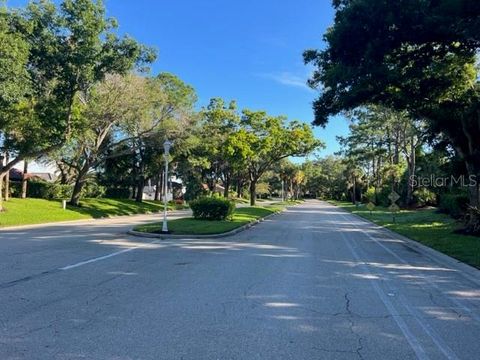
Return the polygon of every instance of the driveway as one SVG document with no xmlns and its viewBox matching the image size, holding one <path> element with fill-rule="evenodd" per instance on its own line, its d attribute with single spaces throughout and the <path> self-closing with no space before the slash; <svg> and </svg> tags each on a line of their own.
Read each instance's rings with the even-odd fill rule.
<svg viewBox="0 0 480 360">
<path fill-rule="evenodd" d="M 155 241 L 127 236 L 125 231 L 135 224 L 158 219 L 160 215 L 45 226 L 28 229 L 6 230 L 0 232 L 0 359 L 315 359 L 476 359 L 480 351 L 480 278 L 477 271 L 467 276 L 452 262 L 438 261 L 406 242 L 327 203 L 308 201 L 233 237 L 214 240 L 195 240 Z"/>
</svg>

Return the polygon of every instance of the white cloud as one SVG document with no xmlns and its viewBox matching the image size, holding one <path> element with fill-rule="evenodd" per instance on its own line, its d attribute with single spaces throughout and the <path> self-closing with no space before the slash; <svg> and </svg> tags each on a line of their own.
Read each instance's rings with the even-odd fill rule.
<svg viewBox="0 0 480 360">
<path fill-rule="evenodd" d="M 287 86 L 295 87 L 305 89 L 303 90 L 313 91 L 307 84 L 308 76 L 304 76 L 304 77 L 294 74 L 290 72 L 280 72 L 278 73 L 273 73 L 261 74 L 262 77 L 272 80 L 280 84 Z"/>
</svg>

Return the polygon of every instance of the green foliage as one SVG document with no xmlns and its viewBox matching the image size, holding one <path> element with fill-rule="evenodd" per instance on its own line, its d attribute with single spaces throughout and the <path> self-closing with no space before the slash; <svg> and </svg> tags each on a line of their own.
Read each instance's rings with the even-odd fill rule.
<svg viewBox="0 0 480 360">
<path fill-rule="evenodd" d="M 105 195 L 106 198 L 119 199 L 129 199 L 131 190 L 128 188 L 106 188 Z"/>
<path fill-rule="evenodd" d="M 198 177 L 193 175 L 190 175 L 186 180 L 186 191 L 184 195 L 184 199 L 188 202 L 189 202 L 198 198 L 201 196 L 206 195 L 206 192 L 202 185 L 202 183 Z"/>
<path fill-rule="evenodd" d="M 458 194 L 446 193 L 440 195 L 439 202 L 439 207 L 440 211 L 446 213 L 455 218 L 459 218 L 466 212 L 467 206 L 469 200 L 467 195 L 463 194 Z"/>
<path fill-rule="evenodd" d="M 261 182 L 257 184 L 257 193 L 261 196 L 265 196 L 270 194 L 270 187 L 268 183 L 264 182 Z"/>
<path fill-rule="evenodd" d="M 0 3 L 0 46 L 2 50 L 0 53 L 0 69 L 2 69 L 2 74 L 0 78 L 0 112 L 11 110 L 11 106 L 15 104 L 26 95 L 29 89 L 28 84 L 29 77 L 26 67 L 28 61 L 29 51 L 29 45 L 24 34 L 12 28 L 11 24 L 14 20 L 13 14 L 8 12 L 2 3 Z"/>
<path fill-rule="evenodd" d="M 84 198 L 102 198 L 104 197 L 106 193 L 106 189 L 103 185 L 99 185 L 95 182 L 88 182 L 83 188 L 81 193 L 81 197 Z"/>
<path fill-rule="evenodd" d="M 428 206 L 432 206 L 436 205 L 437 199 L 436 194 L 426 188 L 420 188 L 416 190 L 415 190 L 413 194 L 415 199 L 416 204 L 421 207 Z"/>
<path fill-rule="evenodd" d="M 28 184 L 27 193 L 27 197 L 33 198 L 37 198 L 50 200 L 57 199 L 66 199 L 70 198 L 73 189 L 71 185 L 63 185 L 55 183 L 51 183 L 43 181 L 30 181 Z"/>
<path fill-rule="evenodd" d="M 376 205 L 376 192 L 374 187 L 370 187 L 365 191 L 364 196 L 365 201 L 370 203 L 370 202 Z"/>
<path fill-rule="evenodd" d="M 12 198 L 9 202 L 5 202 L 5 210 L 0 217 L 0 227 L 45 223 L 61 221 L 101 218 L 113 216 L 123 216 L 137 214 L 154 213 L 163 211 L 163 204 L 159 204 L 152 202 L 139 203 L 129 200 L 99 199 L 86 199 L 81 202 L 81 207 L 75 207 L 68 205 L 66 210 L 63 210 L 61 202 L 57 200 L 30 199 L 20 199 Z"/>
<path fill-rule="evenodd" d="M 4 95 L 0 102 L 9 101 L 6 110 L 0 103 L 0 130 L 3 136 L 3 147 L 11 153 L 10 162 L 1 169 L 2 174 L 25 158 L 35 158 L 49 154 L 63 146 L 76 132 L 83 130 L 82 117 L 82 108 L 93 86 L 104 79 L 107 74 L 125 74 L 135 67 L 139 68 L 154 59 L 154 52 L 128 37 L 119 38 L 115 32 L 116 22 L 106 17 L 103 1 L 85 0 L 65 0 L 58 5 L 48 0 L 43 1 L 32 1 L 23 9 L 9 9 L 3 6 L 0 12 L 0 40 L 2 47 L 0 58 L 2 73 L 0 80 L 0 93 Z M 3 51 L 4 44 L 8 51 Z M 4 72 L 4 66 L 9 71 Z"/>
<path fill-rule="evenodd" d="M 371 212 L 364 207 L 358 208 L 351 204 L 345 203 L 337 203 L 338 205 L 347 210 L 365 218 L 379 225 L 384 226 L 396 232 L 437 250 L 466 263 L 476 267 L 480 269 L 480 242 L 478 237 L 462 235 L 458 233 L 460 229 L 460 223 L 446 215 L 439 213 L 433 209 L 403 210 L 397 213 L 394 224 L 391 213 L 388 208 L 376 208 Z"/>
<path fill-rule="evenodd" d="M 312 87 L 322 87 L 321 96 L 314 102 L 315 120 L 316 125 L 325 125 L 329 117 L 344 111 L 371 104 L 377 104 L 408 112 L 426 120 L 430 134 L 436 137 L 445 137 L 464 162 L 469 175 L 478 176 L 480 172 L 480 89 L 477 58 L 480 47 L 480 34 L 478 30 L 480 18 L 480 2 L 473 0 L 453 0 L 423 1 L 415 0 L 395 1 L 373 0 L 358 0 L 354 1 L 334 1 L 336 11 L 335 22 L 325 35 L 326 48 L 320 51 L 310 50 L 304 53 L 305 62 L 314 64 L 317 68 L 310 81 Z M 476 187 L 469 193 L 470 203 L 475 206 L 480 204 L 480 188 Z M 353 33 L 357 41 L 350 41 Z"/>
<path fill-rule="evenodd" d="M 219 234 L 234 230 L 235 229 L 256 220 L 273 214 L 281 210 L 281 208 L 277 209 L 272 208 L 254 207 L 245 207 L 237 209 L 230 220 L 211 221 L 209 220 L 201 220 L 189 218 L 176 219 L 169 222 L 168 226 L 170 231 L 174 234 L 191 235 L 202 235 Z M 152 233 L 162 233 L 162 223 L 155 223 L 153 224 L 149 224 L 137 226 L 135 229 L 136 231 Z"/>
<path fill-rule="evenodd" d="M 19 197 L 21 196 L 22 186 L 21 182 L 10 182 L 10 196 L 15 197 Z"/>
<path fill-rule="evenodd" d="M 228 200 L 216 197 L 205 197 L 197 200 L 191 201 L 189 204 L 193 212 L 194 219 L 217 220 L 224 220 L 232 216 L 232 215 L 235 210 L 235 203 Z"/>
</svg>

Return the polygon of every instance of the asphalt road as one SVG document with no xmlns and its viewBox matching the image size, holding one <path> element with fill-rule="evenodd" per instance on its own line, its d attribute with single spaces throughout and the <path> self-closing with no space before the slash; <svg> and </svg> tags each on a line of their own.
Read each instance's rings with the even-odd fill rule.
<svg viewBox="0 0 480 360">
<path fill-rule="evenodd" d="M 127 236 L 125 232 L 132 224 L 152 220 L 150 216 L 0 231 L 0 359 L 276 359 L 480 359 L 480 278 L 476 272 L 467 276 L 452 262 L 438 262 L 402 240 L 328 204 L 312 201 L 292 209 L 233 237 L 214 240 L 195 240 L 155 241 Z"/>
</svg>

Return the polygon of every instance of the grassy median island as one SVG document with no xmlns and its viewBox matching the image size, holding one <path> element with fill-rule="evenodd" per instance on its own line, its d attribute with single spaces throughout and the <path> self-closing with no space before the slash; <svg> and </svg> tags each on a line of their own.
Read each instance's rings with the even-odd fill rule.
<svg viewBox="0 0 480 360">
<path fill-rule="evenodd" d="M 480 237 L 468 236 L 455 233 L 456 230 L 460 229 L 462 224 L 447 215 L 439 213 L 434 209 L 402 210 L 396 216 L 396 223 L 393 222 L 392 215 L 386 208 L 378 207 L 371 212 L 363 205 L 359 207 L 347 202 L 331 202 L 334 204 L 346 210 L 387 228 L 407 237 L 480 269 Z"/>
<path fill-rule="evenodd" d="M 61 201 L 55 201 L 39 199 L 23 199 L 13 198 L 3 203 L 5 211 L 0 213 L 0 227 L 36 224 L 65 221 L 128 215 L 152 213 L 163 211 L 163 204 L 159 202 L 145 201 L 142 203 L 138 203 L 132 200 L 120 199 L 85 199 L 80 202 L 80 207 L 67 206 L 66 210 L 62 209 Z"/>
<path fill-rule="evenodd" d="M 174 235 L 206 235 L 219 234 L 231 231 L 242 226 L 259 219 L 278 212 L 284 208 L 280 206 L 273 206 L 269 207 L 246 207 L 236 209 L 231 220 L 199 220 L 192 218 L 185 218 L 172 220 L 168 222 L 169 231 Z M 150 233 L 161 233 L 162 227 L 162 223 L 155 223 L 151 224 L 141 225 L 134 228 L 135 231 Z"/>
</svg>

